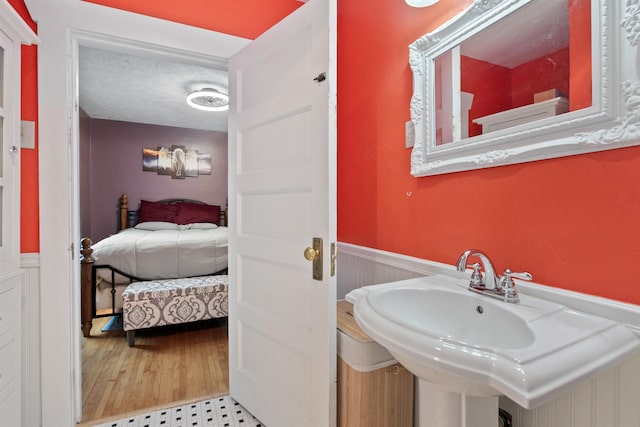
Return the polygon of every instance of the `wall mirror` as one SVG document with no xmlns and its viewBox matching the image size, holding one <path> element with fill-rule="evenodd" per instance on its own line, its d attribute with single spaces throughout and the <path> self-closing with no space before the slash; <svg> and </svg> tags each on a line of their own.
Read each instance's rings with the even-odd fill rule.
<svg viewBox="0 0 640 427">
<path fill-rule="evenodd" d="M 414 134 L 411 168 L 412 176 L 424 176 L 545 159 L 640 144 L 640 84 L 638 80 L 638 43 L 640 39 L 640 0 L 599 0 L 475 0 L 465 11 L 433 32 L 422 36 L 409 46 L 409 61 L 413 76 L 413 94 L 410 108 Z"/>
</svg>

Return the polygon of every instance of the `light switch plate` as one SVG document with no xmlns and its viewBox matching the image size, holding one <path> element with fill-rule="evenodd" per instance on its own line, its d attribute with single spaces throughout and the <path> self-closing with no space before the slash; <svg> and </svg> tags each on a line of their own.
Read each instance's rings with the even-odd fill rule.
<svg viewBox="0 0 640 427">
<path fill-rule="evenodd" d="M 415 136 L 415 127 L 412 121 L 410 120 L 405 123 L 405 144 L 406 148 L 411 148 L 414 146 Z"/>
<path fill-rule="evenodd" d="M 21 143 L 21 148 L 26 149 L 35 149 L 35 121 L 27 121 L 23 120 L 20 125 Z"/>
</svg>

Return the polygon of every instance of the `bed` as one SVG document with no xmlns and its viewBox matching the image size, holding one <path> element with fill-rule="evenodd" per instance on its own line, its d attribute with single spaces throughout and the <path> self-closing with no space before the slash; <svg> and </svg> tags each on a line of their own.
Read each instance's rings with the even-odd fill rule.
<svg viewBox="0 0 640 427">
<path fill-rule="evenodd" d="M 226 274 L 228 262 L 228 236 L 226 224 L 226 213 L 217 206 L 187 199 L 168 199 L 154 202 L 142 200 L 138 210 L 128 210 L 128 196 L 124 194 L 120 197 L 119 232 L 93 244 L 89 238 L 82 238 L 81 245 L 81 322 L 83 336 L 89 337 L 94 318 L 121 315 L 123 303 L 122 294 L 131 283 Z"/>
</svg>

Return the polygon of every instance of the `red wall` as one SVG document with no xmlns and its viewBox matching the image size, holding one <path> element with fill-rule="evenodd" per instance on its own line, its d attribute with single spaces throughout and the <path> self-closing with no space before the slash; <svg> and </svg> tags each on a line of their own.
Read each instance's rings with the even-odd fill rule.
<svg viewBox="0 0 640 427">
<path fill-rule="evenodd" d="M 21 149 L 21 196 L 20 200 L 21 218 L 20 242 L 21 253 L 39 252 L 39 229 L 38 174 L 38 155 L 37 124 L 38 120 L 37 103 L 37 46 L 23 46 L 21 50 L 21 119 L 36 122 L 36 149 Z M 23 0 L 9 0 L 9 4 L 15 9 L 26 23 L 37 33 L 37 27 L 29 13 Z"/>
<path fill-rule="evenodd" d="M 640 209 L 640 147 L 636 147 L 530 163 L 415 179 L 409 174 L 410 150 L 404 148 L 404 124 L 409 118 L 409 104 L 412 90 L 407 45 L 423 34 L 432 30 L 473 1 L 469 0 L 442 1 L 425 9 L 412 9 L 400 1 L 374 0 L 362 1 L 339 1 L 338 12 L 338 192 L 338 234 L 341 241 L 453 264 L 464 249 L 476 247 L 486 251 L 499 269 L 529 270 L 537 282 L 639 304 L 640 289 L 636 284 Z"/>
<path fill-rule="evenodd" d="M 570 94 L 570 111 L 573 111 L 592 106 L 591 79 L 591 28 L 589 24 L 591 19 L 591 4 L 590 0 L 569 0 L 570 16 L 570 61 L 571 65 Z"/>
<path fill-rule="evenodd" d="M 178 0 L 130 1 L 132 0 L 84 0 L 90 2 L 185 24 L 251 39 L 254 39 L 304 3 L 294 0 L 190 0 L 186 3 Z"/>
<path fill-rule="evenodd" d="M 569 86 L 570 75 L 569 62 L 569 49 L 562 49 L 560 50 L 515 67 L 511 71 L 511 96 L 512 108 L 518 107 L 530 104 L 534 102 L 534 94 L 549 89 L 557 89 L 566 95 L 570 97 Z"/>
<path fill-rule="evenodd" d="M 640 253 L 638 249 L 640 201 L 640 147 L 635 147 L 531 163 L 415 179 L 409 174 L 410 150 L 404 149 L 404 124 L 409 118 L 411 83 L 407 46 L 422 34 L 434 29 L 470 4 L 473 0 L 448 0 L 424 9 L 409 8 L 403 1 L 375 0 L 338 0 L 338 237 L 341 241 L 452 264 L 462 251 L 470 247 L 478 247 L 490 254 L 498 269 L 529 270 L 537 282 L 639 304 L 640 299 L 635 266 Z M 203 11 L 191 7 L 185 8 L 182 2 L 166 0 L 160 2 L 137 2 L 155 10 L 160 4 L 167 18 L 199 21 Z M 256 22 L 259 15 L 242 13 L 233 21 Z M 212 16 L 221 13 L 217 2 L 210 7 Z M 266 2 L 255 0 L 256 8 Z"/>
<path fill-rule="evenodd" d="M 512 107 L 511 90 L 512 92 L 511 75 L 511 70 L 505 67 L 465 56 L 461 56 L 461 90 L 470 93 L 474 95 L 472 106 L 469 112 L 469 135 L 470 137 L 482 134 L 482 126 L 473 122 L 474 119 L 495 113 L 508 110 Z"/>
</svg>

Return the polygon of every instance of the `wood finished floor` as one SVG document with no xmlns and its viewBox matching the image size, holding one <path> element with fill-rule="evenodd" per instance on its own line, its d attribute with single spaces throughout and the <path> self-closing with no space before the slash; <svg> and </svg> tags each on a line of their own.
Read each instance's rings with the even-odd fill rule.
<svg viewBox="0 0 640 427">
<path fill-rule="evenodd" d="M 145 330 L 136 333 L 135 347 L 127 347 L 124 331 L 100 332 L 108 318 L 95 319 L 90 338 L 82 338 L 83 401 L 82 422 L 91 421 L 139 412 L 146 409 L 172 406 L 176 403 L 192 401 L 228 394 L 228 335 L 225 319 L 201 322 L 188 326 L 168 327 Z"/>
</svg>

